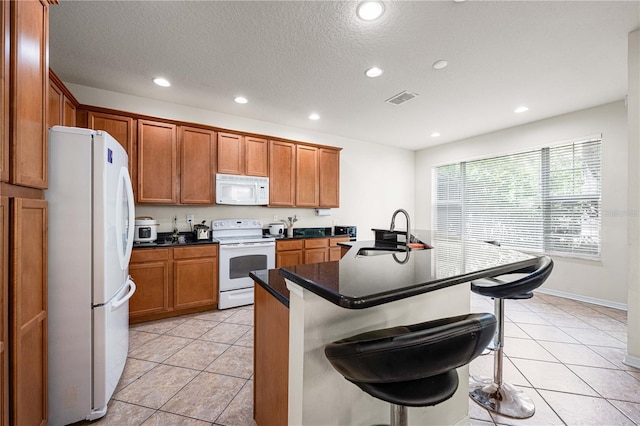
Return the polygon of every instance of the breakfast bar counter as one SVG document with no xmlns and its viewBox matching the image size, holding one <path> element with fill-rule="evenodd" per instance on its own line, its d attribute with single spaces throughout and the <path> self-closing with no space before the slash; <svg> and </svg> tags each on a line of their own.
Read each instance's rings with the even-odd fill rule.
<svg viewBox="0 0 640 426">
<path fill-rule="evenodd" d="M 350 248 L 340 261 L 290 266 L 278 270 L 256 271 L 251 274 L 256 283 L 255 310 L 255 349 L 254 414 L 257 425 L 286 424 L 364 424 L 387 423 L 389 419 L 389 405 L 366 394 L 335 372 L 324 356 L 324 345 L 361 332 L 399 325 L 406 325 L 466 313 L 470 311 L 469 281 L 514 271 L 535 264 L 535 256 L 481 242 L 416 230 L 415 237 L 428 248 L 407 251 L 405 247 L 370 241 L 342 243 Z M 468 420 L 467 386 L 461 386 L 451 399 L 434 407 L 409 408 L 409 423 L 426 425 L 465 424 Z M 458 369 L 461 384 L 467 383 L 468 367 Z"/>
</svg>

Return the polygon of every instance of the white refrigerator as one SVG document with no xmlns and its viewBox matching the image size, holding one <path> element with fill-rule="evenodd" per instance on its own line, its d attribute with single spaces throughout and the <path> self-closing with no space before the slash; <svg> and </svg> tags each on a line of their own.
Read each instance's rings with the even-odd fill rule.
<svg viewBox="0 0 640 426">
<path fill-rule="evenodd" d="M 136 288 L 127 271 L 133 243 L 135 208 L 126 152 L 117 141 L 106 132 L 70 127 L 55 126 L 49 130 L 49 187 L 45 194 L 49 205 L 48 318 L 49 425 L 63 425 L 83 420 L 94 420 L 105 415 L 108 403 L 121 376 L 127 358 L 129 300 Z"/>
</svg>

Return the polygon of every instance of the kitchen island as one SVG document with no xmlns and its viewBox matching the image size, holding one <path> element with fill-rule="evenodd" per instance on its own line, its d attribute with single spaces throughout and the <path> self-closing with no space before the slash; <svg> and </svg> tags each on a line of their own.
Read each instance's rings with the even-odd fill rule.
<svg viewBox="0 0 640 426">
<path fill-rule="evenodd" d="M 389 423 L 389 405 L 366 394 L 335 371 L 324 356 L 324 345 L 357 333 L 398 325 L 416 323 L 470 312 L 468 281 L 509 272 L 533 265 L 537 257 L 485 243 L 419 231 L 415 235 L 429 248 L 421 250 L 404 251 L 404 247 L 384 245 L 372 241 L 343 243 L 351 247 L 341 261 L 291 266 L 275 270 L 253 272 L 252 276 L 256 282 L 255 323 L 254 417 L 258 425 L 287 424 L 321 425 L 332 424 L 364 424 Z M 409 423 L 425 425 L 464 424 L 468 421 L 467 367 L 458 368 L 461 386 L 451 399 L 434 407 L 409 409 Z"/>
</svg>

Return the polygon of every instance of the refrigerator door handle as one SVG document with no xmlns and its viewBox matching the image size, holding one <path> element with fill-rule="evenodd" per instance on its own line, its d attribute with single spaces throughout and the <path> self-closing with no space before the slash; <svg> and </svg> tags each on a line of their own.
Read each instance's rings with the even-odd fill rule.
<svg viewBox="0 0 640 426">
<path fill-rule="evenodd" d="M 126 241 L 118 240 L 118 251 L 120 259 L 120 267 L 125 271 L 129 263 L 133 245 L 133 238 L 135 229 L 134 225 L 135 217 L 135 206 L 132 185 L 127 167 L 121 167 L 120 172 L 117 194 L 117 200 L 121 200 L 123 196 L 121 192 L 124 188 L 127 204 Z M 123 228 L 125 225 L 122 220 L 121 211 L 122 207 L 122 203 L 116 203 L 116 232 L 119 239 L 123 232 Z"/>
<path fill-rule="evenodd" d="M 131 278 L 131 276 L 128 276 L 126 284 L 127 284 L 116 296 L 114 301 L 110 304 L 111 311 L 115 311 L 132 297 L 136 290 L 136 286 L 134 282 Z M 122 294 L 126 292 L 126 294 Z"/>
</svg>

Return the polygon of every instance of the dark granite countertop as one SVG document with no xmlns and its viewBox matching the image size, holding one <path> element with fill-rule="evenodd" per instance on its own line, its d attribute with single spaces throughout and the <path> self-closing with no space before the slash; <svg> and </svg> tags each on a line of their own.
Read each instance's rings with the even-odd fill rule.
<svg viewBox="0 0 640 426">
<path fill-rule="evenodd" d="M 482 277 L 495 276 L 535 264 L 537 256 L 531 255 L 485 243 L 448 235 L 436 235 L 429 231 L 417 231 L 413 234 L 432 248 L 411 250 L 394 254 L 381 250 L 402 248 L 404 247 L 367 241 L 340 243 L 351 248 L 340 261 L 291 266 L 269 271 L 257 271 L 251 274 L 255 281 L 288 306 L 289 294 L 283 277 L 341 307 L 352 309 L 362 309 L 471 281 Z M 366 256 L 358 255 L 359 250 L 373 247 L 377 249 Z"/>
<path fill-rule="evenodd" d="M 150 248 L 171 247 L 180 247 L 197 245 L 218 244 L 218 241 L 214 239 L 202 240 L 194 240 L 193 233 L 189 232 L 180 232 L 179 235 L 184 237 L 184 242 L 172 242 L 171 233 L 159 233 L 156 242 L 148 243 L 134 243 L 133 248 L 136 249 Z"/>
<path fill-rule="evenodd" d="M 278 240 L 304 239 L 315 238 L 323 238 L 344 237 L 348 237 L 348 234 L 333 234 L 333 228 L 329 227 L 301 228 L 295 228 L 294 226 L 293 237 L 286 237 L 286 230 L 282 237 L 274 237 Z M 264 228 L 263 233 L 265 235 L 269 235 L 269 230 Z"/>
</svg>

